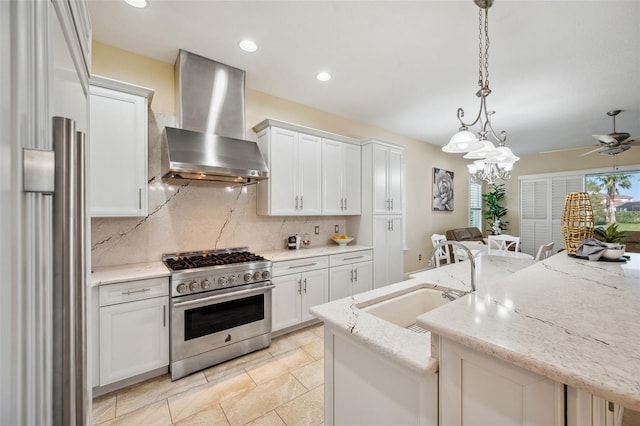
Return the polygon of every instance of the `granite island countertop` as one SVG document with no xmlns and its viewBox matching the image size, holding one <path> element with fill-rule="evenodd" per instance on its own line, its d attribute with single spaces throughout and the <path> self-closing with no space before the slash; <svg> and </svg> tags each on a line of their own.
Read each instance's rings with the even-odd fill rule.
<svg viewBox="0 0 640 426">
<path fill-rule="evenodd" d="M 628 253 L 630 261 L 625 263 L 595 262 L 569 257 L 563 252 L 507 276 L 500 280 L 479 285 L 476 294 L 471 294 L 418 317 L 417 323 L 432 332 L 476 350 L 571 386 L 586 390 L 597 396 L 634 410 L 640 409 L 640 300 L 640 254 Z"/>
<path fill-rule="evenodd" d="M 419 334 L 383 320 L 357 307 L 359 305 L 368 305 L 388 298 L 392 295 L 401 294 L 425 284 L 438 288 L 442 287 L 469 291 L 470 273 L 469 262 L 461 262 L 412 274 L 411 279 L 313 307 L 309 311 L 323 321 L 326 325 L 343 334 L 347 335 L 376 352 L 419 374 L 432 374 L 438 370 L 438 360 L 431 357 L 430 333 Z M 477 272 L 477 286 L 482 287 L 499 278 L 504 276 L 505 272 L 513 273 L 533 264 L 533 260 L 492 256 L 481 256 L 476 258 Z"/>
</svg>

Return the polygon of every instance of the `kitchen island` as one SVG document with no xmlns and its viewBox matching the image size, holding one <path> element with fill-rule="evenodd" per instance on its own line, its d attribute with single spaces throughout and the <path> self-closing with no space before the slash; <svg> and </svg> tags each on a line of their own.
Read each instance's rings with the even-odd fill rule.
<svg viewBox="0 0 640 426">
<path fill-rule="evenodd" d="M 640 255 L 631 253 L 629 263 L 591 262 L 570 257 L 561 253 L 540 262 L 485 256 L 478 258 L 478 291 L 417 317 L 417 325 L 430 331 L 438 337 L 411 338 L 408 330 L 402 330 L 356 307 L 380 299 L 424 282 L 463 290 L 469 281 L 469 265 L 464 262 L 421 273 L 418 278 L 359 295 L 351 300 L 342 300 L 314 308 L 312 312 L 325 321 L 330 336 L 367 348 L 373 354 L 409 368 L 420 374 L 432 374 L 439 371 L 440 341 L 448 341 L 560 384 L 570 385 L 568 391 L 575 389 L 632 409 L 640 409 L 640 334 L 635 330 L 640 318 Z M 327 424 L 331 424 L 333 398 L 331 386 L 325 384 Z M 326 339 L 325 365 L 331 362 L 330 339 Z M 492 262 L 503 262 L 503 267 L 492 267 Z"/>
</svg>

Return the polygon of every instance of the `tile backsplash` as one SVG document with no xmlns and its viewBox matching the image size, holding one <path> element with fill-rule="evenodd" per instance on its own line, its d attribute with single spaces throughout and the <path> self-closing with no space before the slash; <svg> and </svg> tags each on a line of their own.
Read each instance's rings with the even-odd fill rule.
<svg viewBox="0 0 640 426">
<path fill-rule="evenodd" d="M 154 261 L 159 261 L 163 253 L 247 246 L 252 251 L 267 251 L 285 248 L 287 236 L 306 233 L 310 234 L 312 247 L 328 245 L 336 224 L 344 231 L 345 221 L 343 216 L 301 217 L 269 217 L 256 215 L 256 185 L 230 187 L 225 183 L 182 180 L 163 181 L 160 176 L 161 144 L 162 131 L 165 125 L 173 126 L 175 121 L 173 116 L 153 113 L 149 111 L 148 184 L 149 209 L 147 217 L 123 218 L 91 218 L 91 247 L 92 267 L 106 266 Z M 320 234 L 314 235 L 314 226 L 319 226 Z"/>
</svg>

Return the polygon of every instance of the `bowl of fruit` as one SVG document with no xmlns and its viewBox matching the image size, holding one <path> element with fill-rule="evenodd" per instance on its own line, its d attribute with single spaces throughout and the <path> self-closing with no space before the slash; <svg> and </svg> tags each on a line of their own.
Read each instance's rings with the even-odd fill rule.
<svg viewBox="0 0 640 426">
<path fill-rule="evenodd" d="M 347 235 L 334 235 L 332 239 L 334 242 L 342 246 L 346 246 L 346 245 L 354 240 L 354 238 L 350 237 Z"/>
</svg>

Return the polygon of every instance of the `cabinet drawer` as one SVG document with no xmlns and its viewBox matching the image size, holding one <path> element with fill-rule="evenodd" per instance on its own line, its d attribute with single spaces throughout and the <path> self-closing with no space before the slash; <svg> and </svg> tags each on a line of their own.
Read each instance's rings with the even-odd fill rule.
<svg viewBox="0 0 640 426">
<path fill-rule="evenodd" d="M 272 266 L 272 274 L 274 277 L 313 270 L 328 268 L 329 263 L 328 256 L 320 256 L 316 257 L 274 262 Z"/>
<path fill-rule="evenodd" d="M 361 251 L 357 251 L 331 255 L 329 257 L 329 264 L 331 267 L 338 266 L 360 262 L 371 261 L 373 257 L 373 250 L 363 250 Z"/>
<path fill-rule="evenodd" d="M 168 295 L 169 289 L 168 278 L 164 277 L 132 281 L 100 286 L 99 291 L 99 300 L 100 306 L 105 306 L 120 303 L 145 299 L 161 296 Z"/>
</svg>

